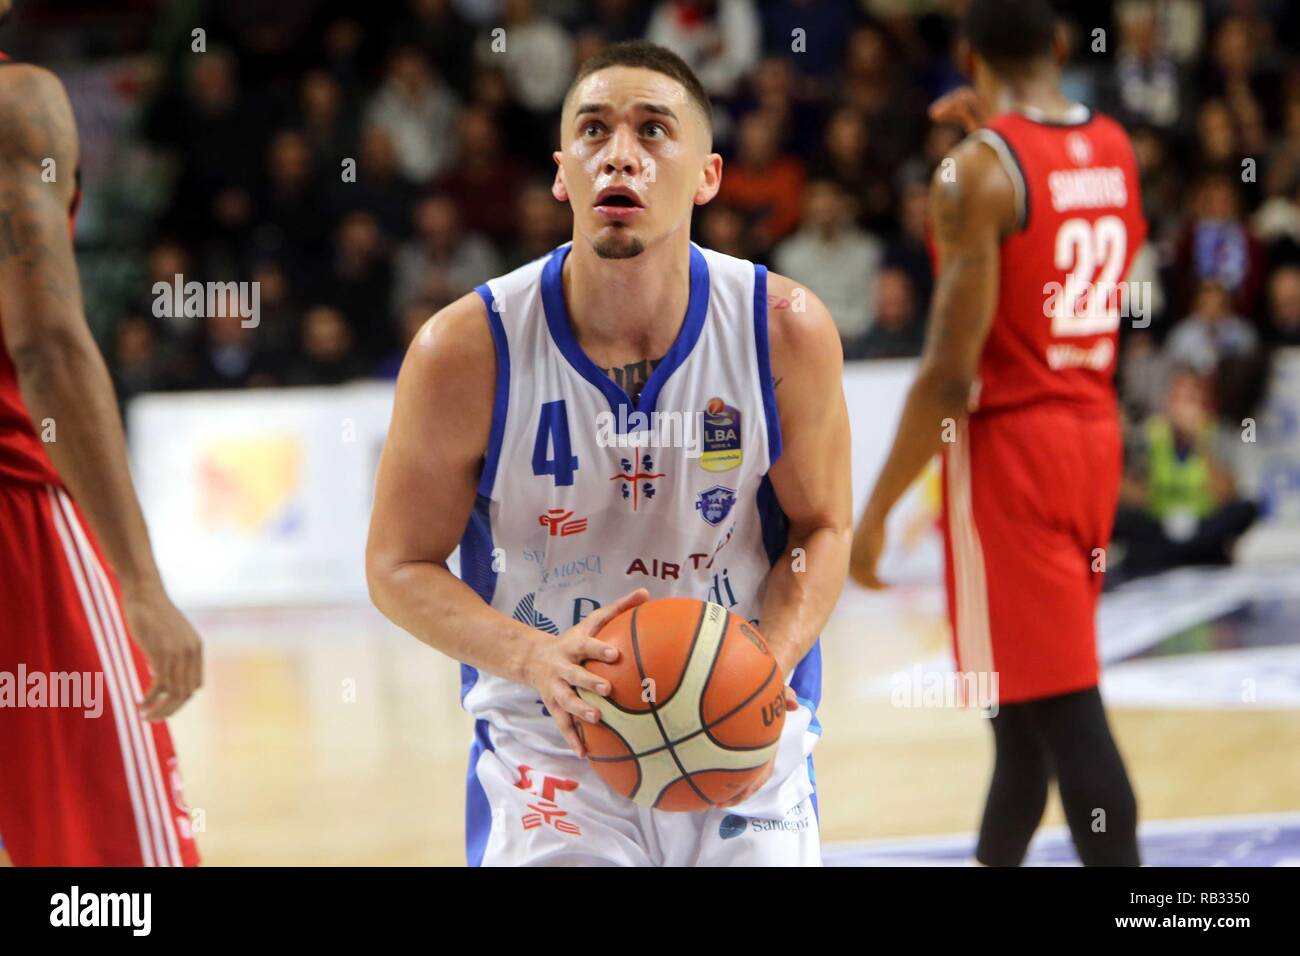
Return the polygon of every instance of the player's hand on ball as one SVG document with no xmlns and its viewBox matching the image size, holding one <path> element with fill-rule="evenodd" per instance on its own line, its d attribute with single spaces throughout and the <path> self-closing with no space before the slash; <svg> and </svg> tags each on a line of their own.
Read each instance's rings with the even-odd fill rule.
<svg viewBox="0 0 1300 956">
<path fill-rule="evenodd" d="M 962 126 L 966 133 L 970 133 L 982 126 L 987 118 L 985 108 L 973 89 L 968 86 L 963 86 L 949 92 L 932 103 L 929 109 L 929 117 L 933 123 L 950 123 Z"/>
<path fill-rule="evenodd" d="M 870 589 L 883 589 L 887 585 L 877 577 L 877 568 L 885 541 L 885 529 L 884 522 L 864 515 L 855 532 L 851 551 L 849 573 L 856 582 Z"/>
<path fill-rule="evenodd" d="M 594 636 L 610 619 L 650 599 L 647 589 L 638 588 L 611 605 L 598 609 L 554 639 L 535 644 L 526 667 L 528 683 L 536 689 L 566 741 L 578 756 L 586 757 L 586 750 L 575 728 L 575 717 L 593 725 L 601 721 L 600 712 L 582 700 L 573 688 L 578 687 L 606 697 L 611 691 L 610 684 L 581 666 L 587 660 L 614 662 L 620 657 L 617 649 Z"/>
<path fill-rule="evenodd" d="M 140 716 L 149 721 L 164 720 L 176 712 L 202 684 L 203 674 L 202 646 L 199 635 L 159 586 L 140 593 L 124 593 L 123 608 L 130 632 L 146 658 L 152 673 L 152 683 L 139 706 Z"/>
</svg>

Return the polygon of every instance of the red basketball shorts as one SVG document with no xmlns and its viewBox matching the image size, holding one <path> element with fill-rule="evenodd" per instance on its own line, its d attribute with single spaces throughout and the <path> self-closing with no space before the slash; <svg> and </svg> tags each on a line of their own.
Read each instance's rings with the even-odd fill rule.
<svg viewBox="0 0 1300 956">
<path fill-rule="evenodd" d="M 1087 689 L 1098 682 L 1095 618 L 1118 497 L 1122 463 L 1120 424 L 1114 412 L 1093 415 L 1060 406 L 1038 406 L 976 415 L 958 427 L 957 440 L 946 446 L 943 458 L 945 569 L 948 607 L 958 671 L 968 676 L 987 675 L 997 703 L 1012 703 Z"/>
<path fill-rule="evenodd" d="M 0 482 L 0 838 L 15 865 L 146 866 L 197 865 L 198 859 L 171 740 L 165 724 L 142 721 L 136 710 L 149 676 L 145 660 L 127 632 L 116 581 L 75 504 L 61 488 Z"/>
</svg>

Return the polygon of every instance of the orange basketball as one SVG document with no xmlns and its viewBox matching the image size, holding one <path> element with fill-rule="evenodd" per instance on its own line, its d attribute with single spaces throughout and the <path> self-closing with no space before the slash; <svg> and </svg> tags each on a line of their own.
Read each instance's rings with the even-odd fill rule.
<svg viewBox="0 0 1300 956">
<path fill-rule="evenodd" d="M 669 811 L 703 811 L 748 794 L 775 755 L 785 716 L 784 677 L 765 640 L 752 625 L 716 604 L 688 598 L 667 598 L 650 601 L 614 618 L 596 636 L 622 651 L 618 662 L 586 661 L 585 668 L 609 681 L 613 691 L 607 698 L 579 689 L 582 698 L 601 710 L 602 723 L 595 725 L 577 721 L 592 766 L 612 789 L 641 805 Z"/>
</svg>

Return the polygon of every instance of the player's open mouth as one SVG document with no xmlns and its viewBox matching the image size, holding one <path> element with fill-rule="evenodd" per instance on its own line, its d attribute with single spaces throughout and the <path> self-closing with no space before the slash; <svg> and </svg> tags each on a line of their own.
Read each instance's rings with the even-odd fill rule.
<svg viewBox="0 0 1300 956">
<path fill-rule="evenodd" d="M 644 209 L 644 205 L 635 191 L 627 187 L 612 187 L 601 191 L 598 195 L 594 204 L 596 211 L 607 218 L 618 221 L 625 221 L 636 216 Z"/>
</svg>

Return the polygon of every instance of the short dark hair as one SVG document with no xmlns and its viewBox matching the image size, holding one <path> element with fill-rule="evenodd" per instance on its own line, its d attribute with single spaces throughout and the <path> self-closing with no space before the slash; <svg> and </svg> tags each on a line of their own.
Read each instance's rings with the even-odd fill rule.
<svg viewBox="0 0 1300 956">
<path fill-rule="evenodd" d="M 1056 16 L 1049 0 L 972 0 L 963 19 L 963 32 L 976 53 L 995 66 L 1017 66 L 1052 54 L 1056 25 Z"/>
<path fill-rule="evenodd" d="M 580 67 L 565 96 L 565 103 L 580 82 L 597 71 L 615 66 L 639 67 L 661 73 L 679 82 L 699 108 L 706 122 L 706 126 L 711 136 L 713 131 L 713 120 L 710 100 L 697 76 L 687 63 L 669 49 L 644 40 L 631 40 L 611 44 L 585 61 Z"/>
</svg>

